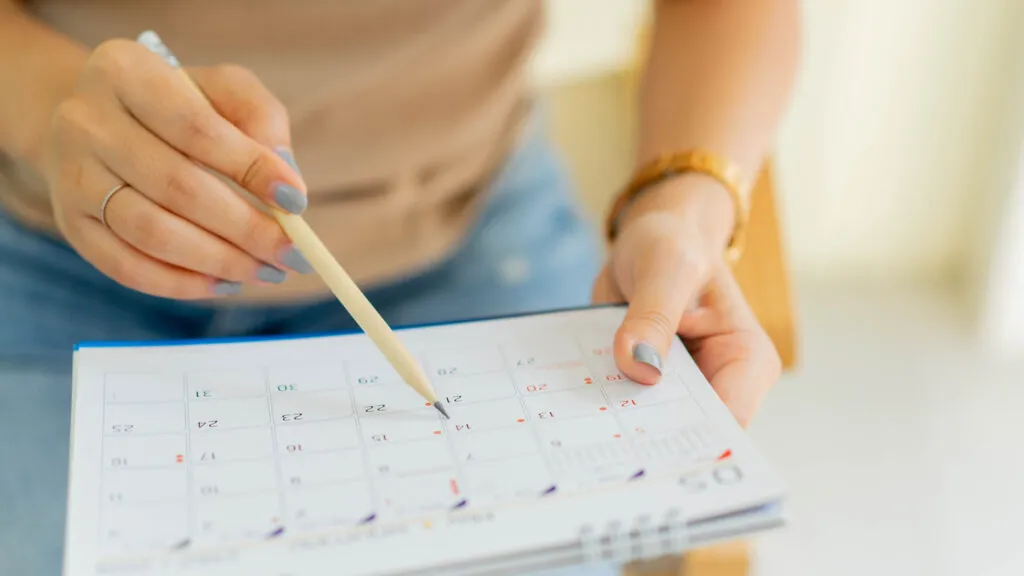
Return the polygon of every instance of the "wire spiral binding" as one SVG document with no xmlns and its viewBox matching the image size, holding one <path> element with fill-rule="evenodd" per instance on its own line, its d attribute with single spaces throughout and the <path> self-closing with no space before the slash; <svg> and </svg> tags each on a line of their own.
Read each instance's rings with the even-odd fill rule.
<svg viewBox="0 0 1024 576">
<path fill-rule="evenodd" d="M 688 526 L 680 508 L 670 508 L 660 521 L 655 521 L 648 515 L 637 516 L 628 523 L 618 520 L 613 520 L 602 526 L 588 525 L 582 526 L 579 534 L 582 553 L 585 562 L 602 562 L 623 563 L 639 560 L 647 560 L 684 551 L 689 543 Z"/>
</svg>

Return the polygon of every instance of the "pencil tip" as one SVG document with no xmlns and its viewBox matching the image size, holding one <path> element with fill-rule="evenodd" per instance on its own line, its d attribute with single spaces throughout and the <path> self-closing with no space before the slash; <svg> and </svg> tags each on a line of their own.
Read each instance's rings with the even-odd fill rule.
<svg viewBox="0 0 1024 576">
<path fill-rule="evenodd" d="M 450 419 L 450 417 L 441 403 L 436 402 L 432 404 L 446 419 Z"/>
</svg>

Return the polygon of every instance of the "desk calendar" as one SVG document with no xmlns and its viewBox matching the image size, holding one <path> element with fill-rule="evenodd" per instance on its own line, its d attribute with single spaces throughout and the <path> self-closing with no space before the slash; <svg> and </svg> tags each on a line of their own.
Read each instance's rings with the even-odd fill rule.
<svg viewBox="0 0 1024 576">
<path fill-rule="evenodd" d="M 666 356 L 663 380 L 649 388 L 626 379 L 611 357 L 612 339 L 625 308 L 599 307 L 395 330 L 424 366 L 452 419 L 446 421 L 405 384 L 363 333 L 292 338 L 183 342 L 81 344 L 75 351 L 73 415 L 65 561 L 65 576 L 182 574 L 252 575 L 505 573 L 603 559 L 624 560 L 659 555 L 779 525 L 783 485 L 727 411 L 679 341 Z"/>
</svg>

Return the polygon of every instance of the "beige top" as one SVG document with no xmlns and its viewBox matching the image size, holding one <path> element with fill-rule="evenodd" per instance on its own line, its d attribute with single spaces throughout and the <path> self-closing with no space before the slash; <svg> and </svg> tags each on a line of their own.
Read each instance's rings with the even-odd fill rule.
<svg viewBox="0 0 1024 576">
<path fill-rule="evenodd" d="M 143 30 L 154 29 L 187 67 L 231 62 L 251 68 L 290 111 L 295 158 L 309 187 L 310 202 L 304 217 L 354 279 L 364 285 L 411 273 L 443 257 L 463 237 L 477 209 L 476 197 L 508 152 L 524 120 L 526 97 L 525 66 L 543 23 L 541 0 L 174 0 L 28 0 L 28 8 L 39 20 L 91 47 L 113 37 L 134 38 Z M 0 203 L 28 225 L 55 232 L 45 186 L 36 174 L 0 155 Z M 283 285 L 247 287 L 240 299 L 276 299 L 323 295 L 327 289 L 316 275 L 291 275 Z"/>
</svg>

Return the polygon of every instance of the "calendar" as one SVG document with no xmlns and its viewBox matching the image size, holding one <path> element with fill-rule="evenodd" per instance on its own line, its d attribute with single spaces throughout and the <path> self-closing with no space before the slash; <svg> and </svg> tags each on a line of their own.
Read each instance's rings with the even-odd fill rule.
<svg viewBox="0 0 1024 576">
<path fill-rule="evenodd" d="M 671 531 L 691 538 L 703 518 L 731 518 L 736 532 L 778 521 L 763 508 L 781 498 L 782 484 L 740 429 L 678 341 L 667 356 L 662 381 L 650 387 L 631 381 L 618 370 L 612 355 L 612 339 L 625 310 L 620 307 L 600 307 L 396 330 L 397 334 L 424 367 L 451 419 L 445 419 L 409 387 L 362 333 L 306 337 L 187 342 L 82 344 L 75 352 L 74 398 L 65 573 L 71 576 L 103 574 L 377 574 L 471 572 L 515 555 L 535 562 L 558 551 L 566 562 L 583 561 L 586 530 L 644 517 L 662 528 L 670 517 L 682 523 Z"/>
</svg>

